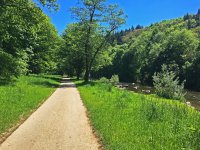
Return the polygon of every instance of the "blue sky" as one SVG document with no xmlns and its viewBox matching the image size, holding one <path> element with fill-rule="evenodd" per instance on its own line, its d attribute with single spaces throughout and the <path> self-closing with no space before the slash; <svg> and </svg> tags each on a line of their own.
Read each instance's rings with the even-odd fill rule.
<svg viewBox="0 0 200 150">
<path fill-rule="evenodd" d="M 120 8 L 124 9 L 125 13 L 128 15 L 127 22 L 122 28 L 123 29 L 133 26 L 135 26 L 138 24 L 145 26 L 147 26 L 151 24 L 152 23 L 159 22 L 163 20 L 166 20 L 180 17 L 186 14 L 187 13 L 196 13 L 197 11 L 200 7 L 200 0 L 108 0 L 108 2 L 113 4 L 115 3 L 119 4 Z M 60 33 L 62 33 L 66 27 L 66 25 L 72 22 L 73 22 L 73 20 L 69 11 L 70 7 L 75 6 L 77 2 L 77 0 L 58 0 L 58 4 L 60 5 L 60 8 L 58 12 L 51 12 L 45 8 L 43 8 L 44 12 L 51 18 L 52 22 Z"/>
</svg>

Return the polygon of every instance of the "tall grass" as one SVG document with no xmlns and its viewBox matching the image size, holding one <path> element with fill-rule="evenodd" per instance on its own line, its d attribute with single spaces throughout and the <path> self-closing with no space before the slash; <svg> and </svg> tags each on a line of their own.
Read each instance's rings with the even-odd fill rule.
<svg viewBox="0 0 200 150">
<path fill-rule="evenodd" d="M 14 82 L 9 84 L 10 85 L 0 85 L 0 134 L 6 131 L 20 121 L 20 119 L 25 118 L 29 115 L 32 110 L 37 108 L 55 89 L 59 84 L 60 76 L 43 76 L 32 75 L 30 76 L 23 76 L 18 79 Z"/>
<path fill-rule="evenodd" d="M 112 91 L 107 84 L 97 83 L 84 84 L 80 82 L 76 81 L 79 90 L 82 98 L 88 110 L 89 116 L 91 118 L 91 122 L 97 133 L 101 139 L 105 149 L 110 150 L 118 149 L 119 150 L 144 150 L 142 149 L 151 150 L 179 150 L 188 149 L 199 150 L 200 148 L 200 112 L 188 107 L 184 104 L 176 101 L 163 99 L 153 95 L 147 96 L 127 91 L 122 90 L 112 87 Z"/>
</svg>

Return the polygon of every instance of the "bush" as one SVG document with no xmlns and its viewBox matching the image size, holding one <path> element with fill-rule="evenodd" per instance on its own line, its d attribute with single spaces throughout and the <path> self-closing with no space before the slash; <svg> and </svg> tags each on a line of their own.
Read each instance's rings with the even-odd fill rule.
<svg viewBox="0 0 200 150">
<path fill-rule="evenodd" d="M 104 77 L 100 78 L 98 81 L 101 83 L 107 83 L 105 84 L 109 83 L 109 79 L 108 79 Z"/>
<path fill-rule="evenodd" d="M 153 77 L 153 79 L 154 83 L 153 83 L 156 90 L 157 91 L 155 91 L 157 95 L 168 99 L 173 99 L 183 101 L 185 101 L 184 95 L 185 97 L 184 88 L 184 82 L 180 84 L 179 83 L 179 79 L 174 72 L 168 70 L 166 65 L 163 65 L 162 67 L 162 71 L 159 73 L 155 73 Z"/>
<path fill-rule="evenodd" d="M 110 82 L 110 80 L 104 77 L 101 78 L 97 81 L 104 84 L 101 84 L 101 86 L 105 91 L 105 88 L 108 92 L 112 92 L 112 88 L 113 86 Z"/>
<path fill-rule="evenodd" d="M 119 79 L 118 75 L 113 75 L 110 80 L 111 84 L 114 85 L 118 84 L 119 83 Z"/>
</svg>

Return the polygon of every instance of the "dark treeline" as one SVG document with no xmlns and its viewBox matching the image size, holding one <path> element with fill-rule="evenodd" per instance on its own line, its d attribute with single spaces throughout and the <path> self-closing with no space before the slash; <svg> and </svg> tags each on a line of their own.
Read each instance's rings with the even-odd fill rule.
<svg viewBox="0 0 200 150">
<path fill-rule="evenodd" d="M 175 19 L 154 24 L 148 27 L 137 30 L 133 30 L 127 34 L 123 34 L 120 38 L 121 41 L 114 45 L 110 46 L 107 52 L 107 57 L 111 58 L 110 63 L 106 63 L 106 65 L 102 66 L 95 70 L 93 70 L 92 77 L 95 78 L 99 78 L 103 76 L 110 78 L 113 74 L 117 74 L 122 82 L 141 82 L 142 84 L 146 84 L 153 85 L 152 77 L 155 72 L 160 72 L 163 64 L 167 65 L 170 70 L 175 72 L 180 79 L 182 81 L 186 80 L 185 87 L 191 89 L 200 91 L 200 24 L 200 9 L 197 14 L 188 14 L 181 18 Z M 120 39 L 117 33 L 116 39 Z"/>
<path fill-rule="evenodd" d="M 118 31 L 115 33 L 111 35 L 110 39 L 110 43 L 113 45 L 117 44 L 120 45 L 124 43 L 123 41 L 123 37 L 127 35 L 128 34 L 129 34 L 134 31 L 137 30 L 143 29 L 144 27 L 140 25 L 135 26 L 137 27 L 131 26 L 133 27 L 124 30 Z"/>
<path fill-rule="evenodd" d="M 55 55 L 59 47 L 61 41 L 54 26 L 52 25 L 50 20 L 36 4 L 28 0 L 1 0 L 0 5 L 0 80 L 10 79 L 13 77 L 17 77 L 21 75 L 25 75 L 31 73 L 37 74 L 42 73 L 52 73 L 56 71 L 56 60 Z M 55 4 L 55 0 L 38 0 L 38 2 L 49 7 L 54 8 Z"/>
</svg>

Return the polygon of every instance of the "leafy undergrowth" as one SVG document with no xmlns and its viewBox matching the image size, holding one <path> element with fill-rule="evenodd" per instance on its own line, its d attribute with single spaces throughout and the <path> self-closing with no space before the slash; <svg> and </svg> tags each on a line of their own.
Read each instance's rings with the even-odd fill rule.
<svg viewBox="0 0 200 150">
<path fill-rule="evenodd" d="M 115 88 L 105 84 L 95 82 L 95 83 L 84 84 L 82 81 L 75 81 L 85 105 L 86 106 L 93 126 L 102 141 L 103 146 L 108 150 L 135 150 L 145 149 L 160 150 L 187 150 L 191 149 L 196 150 L 200 150 L 200 113 L 180 102 L 176 101 L 159 98 L 153 95 L 147 96 Z"/>
<path fill-rule="evenodd" d="M 60 76 L 46 75 L 31 75 L 29 76 L 23 76 L 18 79 L 14 82 L 6 85 L 0 85 L 0 134 L 6 131 L 13 126 L 15 126 L 22 118 L 26 118 L 30 113 L 30 112 L 38 107 L 43 101 L 47 99 L 50 94 L 54 92 L 54 91 L 59 85 L 60 80 L 61 78 Z"/>
</svg>

